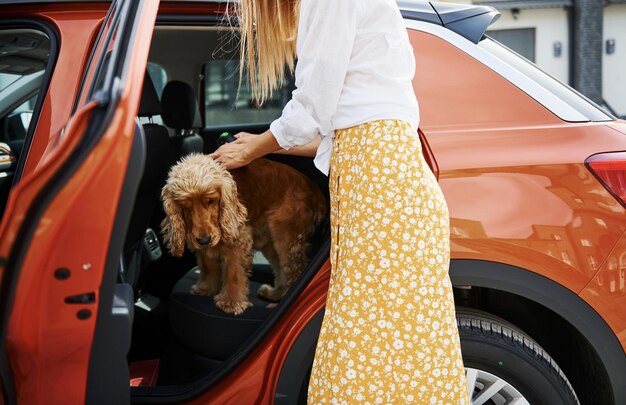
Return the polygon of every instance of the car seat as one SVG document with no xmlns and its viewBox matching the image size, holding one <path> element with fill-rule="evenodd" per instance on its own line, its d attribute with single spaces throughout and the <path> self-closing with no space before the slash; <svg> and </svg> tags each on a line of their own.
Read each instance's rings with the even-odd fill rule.
<svg viewBox="0 0 626 405">
<path fill-rule="evenodd" d="M 162 97 L 163 112 L 162 117 L 165 124 L 174 130 L 174 133 L 170 140 L 170 163 L 173 164 L 181 158 L 191 153 L 203 153 L 204 143 L 202 138 L 198 135 L 197 131 L 202 125 L 197 101 L 192 88 L 189 84 L 179 81 L 170 81 L 163 90 Z"/>
<path fill-rule="evenodd" d="M 146 154 L 143 172 L 139 185 L 125 239 L 123 258 L 123 268 L 124 280 L 135 288 L 145 259 L 144 252 L 153 257 L 161 254 L 160 245 L 154 243 L 155 234 L 147 234 L 150 219 L 160 199 L 160 192 L 167 168 L 163 163 L 168 154 L 169 135 L 167 129 L 163 126 L 149 122 L 142 125 L 145 140 Z M 155 116 L 161 114 L 161 105 L 153 83 L 148 73 L 146 73 L 137 117 L 146 117 L 150 119 Z"/>
<path fill-rule="evenodd" d="M 194 91 L 189 84 L 179 81 L 172 81 L 167 83 L 162 92 L 161 101 L 162 110 L 161 117 L 164 123 L 169 129 L 168 151 L 162 162 L 166 170 L 162 175 L 161 186 L 166 183 L 168 169 L 183 157 L 191 153 L 203 153 L 204 140 L 196 133 L 202 124 Z M 159 300 L 168 297 L 174 284 L 182 275 L 178 269 L 190 269 L 191 263 L 195 262 L 193 255 L 187 254 L 180 258 L 171 256 L 167 249 L 163 249 L 163 255 L 159 261 L 152 264 L 149 272 L 144 280 L 145 290 L 158 299 L 149 298 L 153 302 L 145 304 L 152 309 L 159 305 Z M 150 221 L 151 227 L 160 235 L 160 224 L 166 215 L 160 202 L 158 207 L 154 212 Z"/>
</svg>

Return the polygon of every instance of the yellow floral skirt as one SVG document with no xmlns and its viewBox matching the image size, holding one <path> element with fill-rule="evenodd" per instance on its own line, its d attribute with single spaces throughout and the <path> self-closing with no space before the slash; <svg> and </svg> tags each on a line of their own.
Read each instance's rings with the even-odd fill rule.
<svg viewBox="0 0 626 405">
<path fill-rule="evenodd" d="M 331 255 L 332 270 L 325 314 L 317 347 L 308 393 L 308 404 L 469 404 L 454 308 L 452 289 L 448 273 L 449 263 L 449 218 L 446 203 L 436 179 L 422 156 L 420 139 L 407 122 L 381 119 L 336 132 L 331 163 L 330 181 L 332 242 Z"/>
</svg>

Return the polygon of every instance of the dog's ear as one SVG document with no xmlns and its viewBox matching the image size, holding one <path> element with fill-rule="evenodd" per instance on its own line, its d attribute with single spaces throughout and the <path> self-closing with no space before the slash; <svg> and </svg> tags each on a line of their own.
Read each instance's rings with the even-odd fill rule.
<svg viewBox="0 0 626 405">
<path fill-rule="evenodd" d="M 233 242 L 239 237 L 240 231 L 245 224 L 247 217 L 247 210 L 239 200 L 235 181 L 232 178 L 228 177 L 223 179 L 221 187 L 220 208 L 220 225 L 222 234 L 222 238 L 229 242 Z"/>
<path fill-rule="evenodd" d="M 166 216 L 161 225 L 161 229 L 165 244 L 172 255 L 176 257 L 181 257 L 184 252 L 186 230 L 184 220 L 182 216 L 181 208 L 173 199 L 167 184 L 162 191 L 162 195 L 163 205 Z"/>
</svg>

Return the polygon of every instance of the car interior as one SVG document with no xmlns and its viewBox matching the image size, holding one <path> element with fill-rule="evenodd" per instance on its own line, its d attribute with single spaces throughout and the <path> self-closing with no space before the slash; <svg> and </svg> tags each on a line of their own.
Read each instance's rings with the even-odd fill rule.
<svg viewBox="0 0 626 405">
<path fill-rule="evenodd" d="M 254 305 L 238 316 L 227 314 L 218 309 L 211 298 L 191 294 L 190 289 L 199 277 L 195 256 L 188 250 L 182 258 L 172 257 L 164 246 L 159 224 L 165 216 L 160 198 L 160 192 L 166 180 L 169 168 L 184 156 L 193 153 L 211 153 L 217 149 L 219 136 L 225 132 L 233 134 L 240 132 L 261 133 L 267 129 L 271 121 L 279 116 L 293 89 L 293 81 L 289 80 L 261 107 L 255 103 L 245 82 L 239 84 L 239 64 L 238 51 L 232 28 L 202 25 L 158 23 L 153 35 L 138 117 L 145 133 L 146 160 L 124 245 L 122 274 L 125 281 L 134 287 L 136 301 L 131 348 L 128 356 L 133 394 L 148 394 L 150 390 L 165 386 L 178 386 L 195 383 L 209 384 L 225 373 L 256 346 L 305 287 L 329 256 L 329 223 L 327 218 L 316 230 L 309 241 L 309 264 L 283 299 L 274 308 L 256 294 L 260 284 L 273 282 L 272 269 L 260 253 L 256 253 L 250 280 L 249 299 Z M 310 158 L 271 154 L 268 158 L 290 165 L 310 178 L 329 200 L 327 178 L 315 168 Z"/>
</svg>

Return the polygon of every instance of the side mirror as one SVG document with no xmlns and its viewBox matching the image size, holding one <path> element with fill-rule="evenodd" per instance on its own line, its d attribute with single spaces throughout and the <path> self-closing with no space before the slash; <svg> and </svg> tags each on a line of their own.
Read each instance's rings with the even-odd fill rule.
<svg viewBox="0 0 626 405">
<path fill-rule="evenodd" d="M 6 143 L 0 141 L 0 171 L 4 171 L 10 169 L 13 165 L 14 159 L 15 161 L 15 156 L 12 151 L 10 146 Z"/>
</svg>

